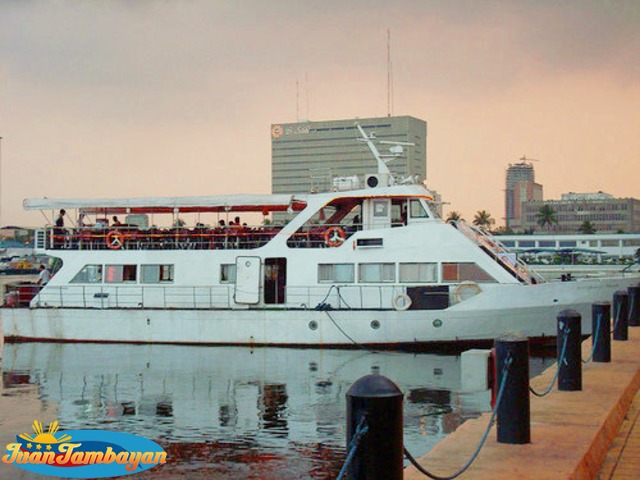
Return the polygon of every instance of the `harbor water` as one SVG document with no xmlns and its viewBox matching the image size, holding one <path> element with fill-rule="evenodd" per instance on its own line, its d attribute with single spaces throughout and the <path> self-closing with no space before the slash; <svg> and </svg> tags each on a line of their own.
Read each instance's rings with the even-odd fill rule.
<svg viewBox="0 0 640 480">
<path fill-rule="evenodd" d="M 22 343 L 4 345 L 2 357 L 2 390 L 0 400 L 0 440 L 3 447 L 21 433 L 30 433 L 33 420 L 39 420 L 46 424 L 58 419 L 62 429 L 105 429 L 137 434 L 158 442 L 167 452 L 167 464 L 135 476 L 139 478 L 290 479 L 311 478 L 326 479 L 335 478 L 345 458 L 345 393 L 356 379 L 371 373 L 380 373 L 392 379 L 404 393 L 404 437 L 407 448 L 416 456 L 422 455 L 466 420 L 490 409 L 490 391 L 464 392 L 461 387 L 460 356 L 428 353 L 376 352 L 360 349 L 340 350 L 149 345 Z M 5 478 L 44 478 L 22 471 L 14 466 L 0 463 L 0 477 Z M 533 358 L 532 375 L 554 362 L 552 358 Z"/>
</svg>

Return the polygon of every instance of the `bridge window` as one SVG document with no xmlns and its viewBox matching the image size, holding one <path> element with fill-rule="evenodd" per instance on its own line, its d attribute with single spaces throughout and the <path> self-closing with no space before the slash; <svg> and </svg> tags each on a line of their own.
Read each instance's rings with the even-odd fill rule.
<svg viewBox="0 0 640 480">
<path fill-rule="evenodd" d="M 141 283 L 149 284 L 160 283 L 172 283 L 174 279 L 174 265 L 141 265 Z"/>
<path fill-rule="evenodd" d="M 438 276 L 437 263 L 400 263 L 399 268 L 399 272 L 400 282 L 405 283 L 432 283 L 437 282 Z"/>
<path fill-rule="evenodd" d="M 366 263 L 364 264 L 359 264 L 359 282 L 364 283 L 390 283 L 395 281 L 395 263 Z"/>
<path fill-rule="evenodd" d="M 354 283 L 354 264 L 318 264 L 318 283 Z"/>
<path fill-rule="evenodd" d="M 411 199 L 410 202 L 410 216 L 413 218 L 428 218 L 428 215 L 421 202 L 417 199 Z"/>
<path fill-rule="evenodd" d="M 70 283 L 102 283 L 102 265 L 85 265 L 71 281 Z"/>
<path fill-rule="evenodd" d="M 136 283 L 137 274 L 136 276 L 137 270 L 136 265 L 106 265 L 105 283 Z"/>
</svg>

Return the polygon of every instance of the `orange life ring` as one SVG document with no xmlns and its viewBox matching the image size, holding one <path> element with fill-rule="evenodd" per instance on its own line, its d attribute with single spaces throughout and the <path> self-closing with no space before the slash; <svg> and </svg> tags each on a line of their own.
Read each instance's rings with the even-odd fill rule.
<svg viewBox="0 0 640 480">
<path fill-rule="evenodd" d="M 343 244 L 346 239 L 345 231 L 340 227 L 334 226 L 327 229 L 324 234 L 325 244 L 330 247 L 337 247 Z"/>
<path fill-rule="evenodd" d="M 122 249 L 124 245 L 124 237 L 123 233 L 117 230 L 112 230 L 107 234 L 106 238 L 106 242 L 109 249 L 116 250 Z"/>
</svg>

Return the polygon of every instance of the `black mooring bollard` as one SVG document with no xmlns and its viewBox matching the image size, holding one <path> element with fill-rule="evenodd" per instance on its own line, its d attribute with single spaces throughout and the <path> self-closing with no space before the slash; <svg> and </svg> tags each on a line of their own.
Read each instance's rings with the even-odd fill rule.
<svg viewBox="0 0 640 480">
<path fill-rule="evenodd" d="M 610 302 L 597 302 L 592 305 L 592 328 L 593 362 L 611 362 L 611 339 L 610 335 L 611 329 L 611 306 Z"/>
<path fill-rule="evenodd" d="M 631 286 L 627 288 L 629 299 L 628 324 L 630 326 L 640 326 L 640 286 Z"/>
<path fill-rule="evenodd" d="M 520 444 L 530 443 L 530 407 L 529 384 L 529 340 L 525 337 L 514 335 L 507 335 L 495 341 L 497 381 L 499 389 L 502 384 L 504 374 L 504 364 L 511 358 L 511 363 L 506 372 L 507 378 L 497 412 L 497 443 Z"/>
<path fill-rule="evenodd" d="M 558 366 L 558 390 L 563 391 L 577 391 L 582 390 L 582 373 L 581 344 L 582 340 L 581 327 L 581 317 L 580 313 L 572 309 L 568 309 L 560 312 L 557 316 L 557 344 Z M 564 345 L 564 358 L 561 357 Z"/>
<path fill-rule="evenodd" d="M 394 382 L 384 376 L 375 374 L 365 376 L 356 381 L 350 388 L 346 394 L 347 408 L 347 449 L 349 447 L 363 416 L 366 416 L 365 423 L 368 427 L 368 431 L 361 439 L 358 450 L 348 470 L 350 480 L 402 480 L 403 476 L 403 394 Z"/>
<path fill-rule="evenodd" d="M 629 298 L 628 291 L 622 290 L 614 292 L 613 299 L 613 320 L 614 324 L 613 331 L 613 339 L 619 341 L 624 341 L 628 340 L 628 314 L 629 316 L 628 308 Z"/>
</svg>

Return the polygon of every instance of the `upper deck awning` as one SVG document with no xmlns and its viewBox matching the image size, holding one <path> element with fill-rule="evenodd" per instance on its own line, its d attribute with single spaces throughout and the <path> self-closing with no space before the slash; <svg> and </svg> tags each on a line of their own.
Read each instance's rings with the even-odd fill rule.
<svg viewBox="0 0 640 480">
<path fill-rule="evenodd" d="M 128 198 L 74 199 L 24 199 L 23 204 L 24 210 L 45 210 L 76 209 L 88 214 L 131 214 L 156 213 L 237 212 L 261 212 L 286 211 L 290 209 L 294 211 L 299 211 L 305 208 L 307 204 L 304 196 L 282 195 L 260 195 L 243 194 L 239 195 L 184 197 L 150 197 Z"/>
</svg>

